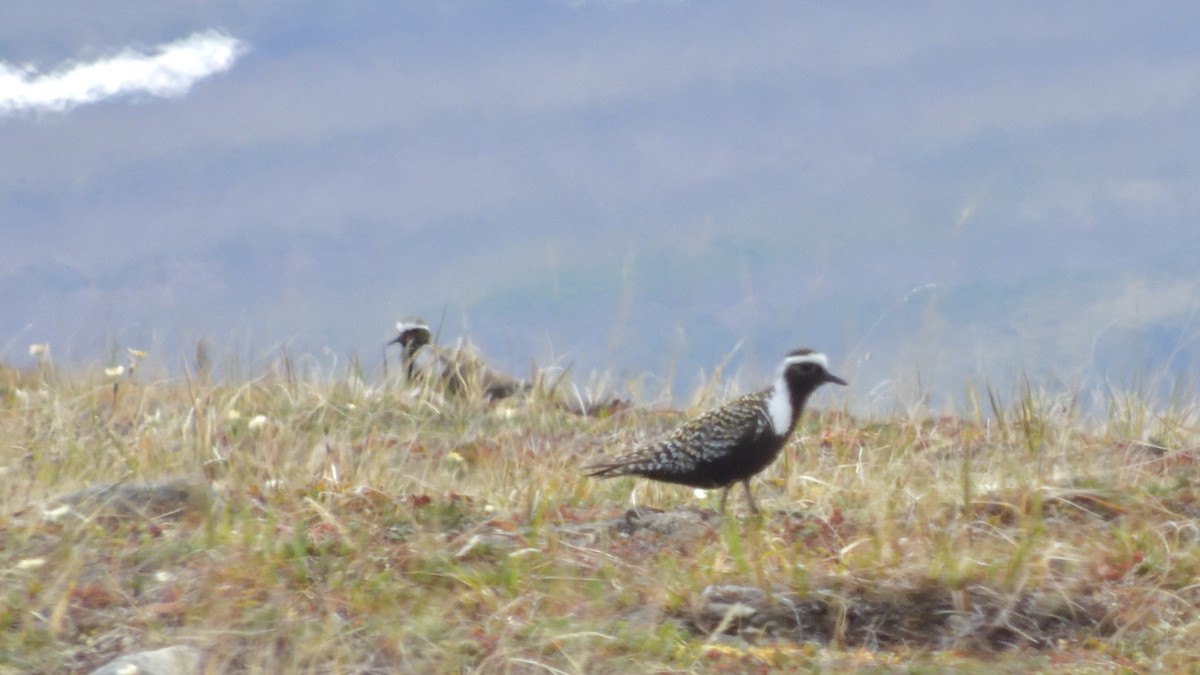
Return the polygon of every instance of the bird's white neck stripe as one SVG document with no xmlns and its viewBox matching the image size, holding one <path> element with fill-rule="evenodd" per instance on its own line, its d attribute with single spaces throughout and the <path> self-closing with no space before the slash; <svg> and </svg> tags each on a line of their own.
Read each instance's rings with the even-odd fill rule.
<svg viewBox="0 0 1200 675">
<path fill-rule="evenodd" d="M 793 410 L 789 388 L 785 378 L 781 374 L 777 379 L 768 398 L 767 406 L 773 430 L 778 437 L 787 433 L 792 423 Z"/>
<path fill-rule="evenodd" d="M 816 364 L 824 370 L 828 369 L 827 357 L 823 354 L 815 352 L 791 356 L 785 359 L 780 366 L 773 388 L 769 395 L 767 406 L 773 430 L 777 435 L 787 434 L 791 426 L 793 417 L 793 408 L 790 389 L 784 374 L 789 367 L 797 364 L 810 363 Z"/>
</svg>

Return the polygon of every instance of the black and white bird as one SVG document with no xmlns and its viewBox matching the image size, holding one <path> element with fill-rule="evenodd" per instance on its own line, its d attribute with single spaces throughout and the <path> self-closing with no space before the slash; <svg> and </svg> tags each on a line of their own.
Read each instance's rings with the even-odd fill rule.
<svg viewBox="0 0 1200 675">
<path fill-rule="evenodd" d="M 548 394 L 559 408 L 580 416 L 604 416 L 616 413 L 628 406 L 628 401 L 612 398 L 607 400 L 584 397 L 576 392 L 568 397 L 555 391 L 562 380 L 548 385 L 536 375 L 533 383 L 500 373 L 486 364 L 475 347 L 470 342 L 459 339 L 457 346 L 447 347 L 435 343 L 429 325 L 419 317 L 413 316 L 395 323 L 397 336 L 384 345 L 384 362 L 386 371 L 388 350 L 393 344 L 401 347 L 401 364 L 406 382 L 411 385 L 433 385 L 453 396 L 469 396 L 478 394 L 488 401 L 495 401 L 529 393 Z"/>
<path fill-rule="evenodd" d="M 427 324 L 418 317 L 412 317 L 395 323 L 399 335 L 386 345 L 399 344 L 402 350 L 401 362 L 408 380 L 413 381 L 416 375 L 416 353 L 423 347 L 431 342 L 432 334 Z"/>
<path fill-rule="evenodd" d="M 440 381 L 450 394 L 460 396 L 480 393 L 489 401 L 500 400 L 531 389 L 529 384 L 494 370 L 485 364 L 473 345 L 460 341 L 455 348 L 432 344 L 432 334 L 427 323 L 419 317 L 411 317 L 395 323 L 399 335 L 385 345 L 385 359 L 387 346 L 399 344 L 402 350 L 401 362 L 408 382 L 414 382 L 423 377 L 428 381 Z M 427 354 L 432 363 L 418 365 L 418 357 L 422 354 Z"/>
<path fill-rule="evenodd" d="M 752 512 L 759 513 L 750 489 L 750 479 L 775 461 L 796 426 L 809 396 L 824 383 L 848 384 L 829 372 L 825 355 L 809 349 L 798 349 L 789 353 L 780 364 L 773 386 L 759 392 L 745 395 L 690 420 L 663 439 L 611 460 L 584 467 L 590 477 L 603 478 L 631 475 L 703 489 L 723 488 L 720 509 L 723 514 L 730 489 L 738 481 L 743 485 Z"/>
</svg>

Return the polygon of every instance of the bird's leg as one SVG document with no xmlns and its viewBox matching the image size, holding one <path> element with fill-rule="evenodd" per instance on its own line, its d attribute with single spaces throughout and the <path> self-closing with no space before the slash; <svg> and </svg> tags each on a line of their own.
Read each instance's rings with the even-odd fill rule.
<svg viewBox="0 0 1200 675">
<path fill-rule="evenodd" d="M 725 486 L 722 491 L 722 497 L 720 503 L 720 514 L 724 516 L 725 510 L 727 497 L 731 486 Z"/>
<path fill-rule="evenodd" d="M 741 481 L 745 491 L 750 507 L 752 513 L 756 515 L 759 514 L 759 510 L 754 501 L 751 491 L 749 477 Z"/>
</svg>

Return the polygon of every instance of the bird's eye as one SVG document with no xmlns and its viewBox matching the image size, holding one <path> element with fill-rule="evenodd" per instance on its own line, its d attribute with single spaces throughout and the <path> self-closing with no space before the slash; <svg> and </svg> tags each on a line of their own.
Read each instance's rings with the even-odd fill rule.
<svg viewBox="0 0 1200 675">
<path fill-rule="evenodd" d="M 805 374 L 811 374 L 817 371 L 817 364 L 810 362 L 805 362 L 800 365 L 800 371 Z"/>
</svg>

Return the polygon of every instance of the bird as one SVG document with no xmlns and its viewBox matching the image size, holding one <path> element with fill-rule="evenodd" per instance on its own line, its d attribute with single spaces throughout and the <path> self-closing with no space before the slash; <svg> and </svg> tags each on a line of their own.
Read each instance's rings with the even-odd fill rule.
<svg viewBox="0 0 1200 675">
<path fill-rule="evenodd" d="M 443 350 L 440 355 L 445 363 L 442 376 L 448 390 L 452 394 L 462 396 L 468 395 L 472 392 L 481 392 L 487 401 L 498 401 L 532 389 L 530 384 L 494 370 L 484 362 L 471 344 L 461 344 L 452 350 Z"/>
<path fill-rule="evenodd" d="M 847 386 L 846 381 L 830 373 L 826 356 L 811 349 L 797 349 L 788 353 L 779 365 L 773 385 L 763 390 L 742 396 L 688 421 L 663 438 L 613 459 L 583 467 L 589 478 L 637 476 L 659 481 L 706 489 L 723 488 L 719 511 L 724 514 L 730 489 L 739 482 L 743 485 L 752 514 L 759 514 L 750 486 L 750 479 L 775 461 L 795 428 L 810 395 L 823 384 L 832 383 Z"/>
<path fill-rule="evenodd" d="M 628 407 L 629 401 L 616 398 L 600 400 L 575 394 L 565 396 L 557 391 L 562 380 L 547 385 L 544 379 L 536 376 L 534 382 L 517 379 L 494 370 L 485 363 L 474 346 L 460 341 L 456 347 L 445 347 L 432 343 L 432 333 L 427 323 L 419 317 L 413 316 L 395 323 L 398 335 L 384 346 L 384 361 L 386 374 L 387 350 L 392 345 L 400 345 L 402 351 L 401 362 L 407 382 L 415 384 L 420 380 L 429 383 L 436 383 L 451 395 L 462 396 L 477 392 L 482 394 L 487 401 L 492 402 L 531 392 L 549 396 L 556 407 L 576 415 L 601 417 L 615 414 Z"/>
<path fill-rule="evenodd" d="M 400 344 L 402 351 L 401 362 L 408 380 L 413 381 L 415 377 L 416 359 L 416 354 L 419 349 L 431 342 L 432 334 L 427 324 L 417 316 L 396 322 L 396 328 L 399 333 L 397 337 L 387 343 L 387 347 L 393 344 Z"/>
<path fill-rule="evenodd" d="M 407 380 L 411 383 L 423 375 L 437 377 L 451 395 L 463 396 L 475 392 L 481 393 L 489 401 L 500 400 L 531 389 L 529 383 L 516 379 L 492 369 L 485 363 L 472 345 L 460 343 L 457 347 L 449 348 L 431 343 L 432 334 L 427 323 L 419 317 L 410 317 L 396 323 L 397 337 L 387 343 L 386 347 L 397 343 L 402 349 L 401 361 Z M 417 362 L 418 354 L 423 347 L 432 355 L 432 368 L 439 372 L 419 371 Z"/>
</svg>

